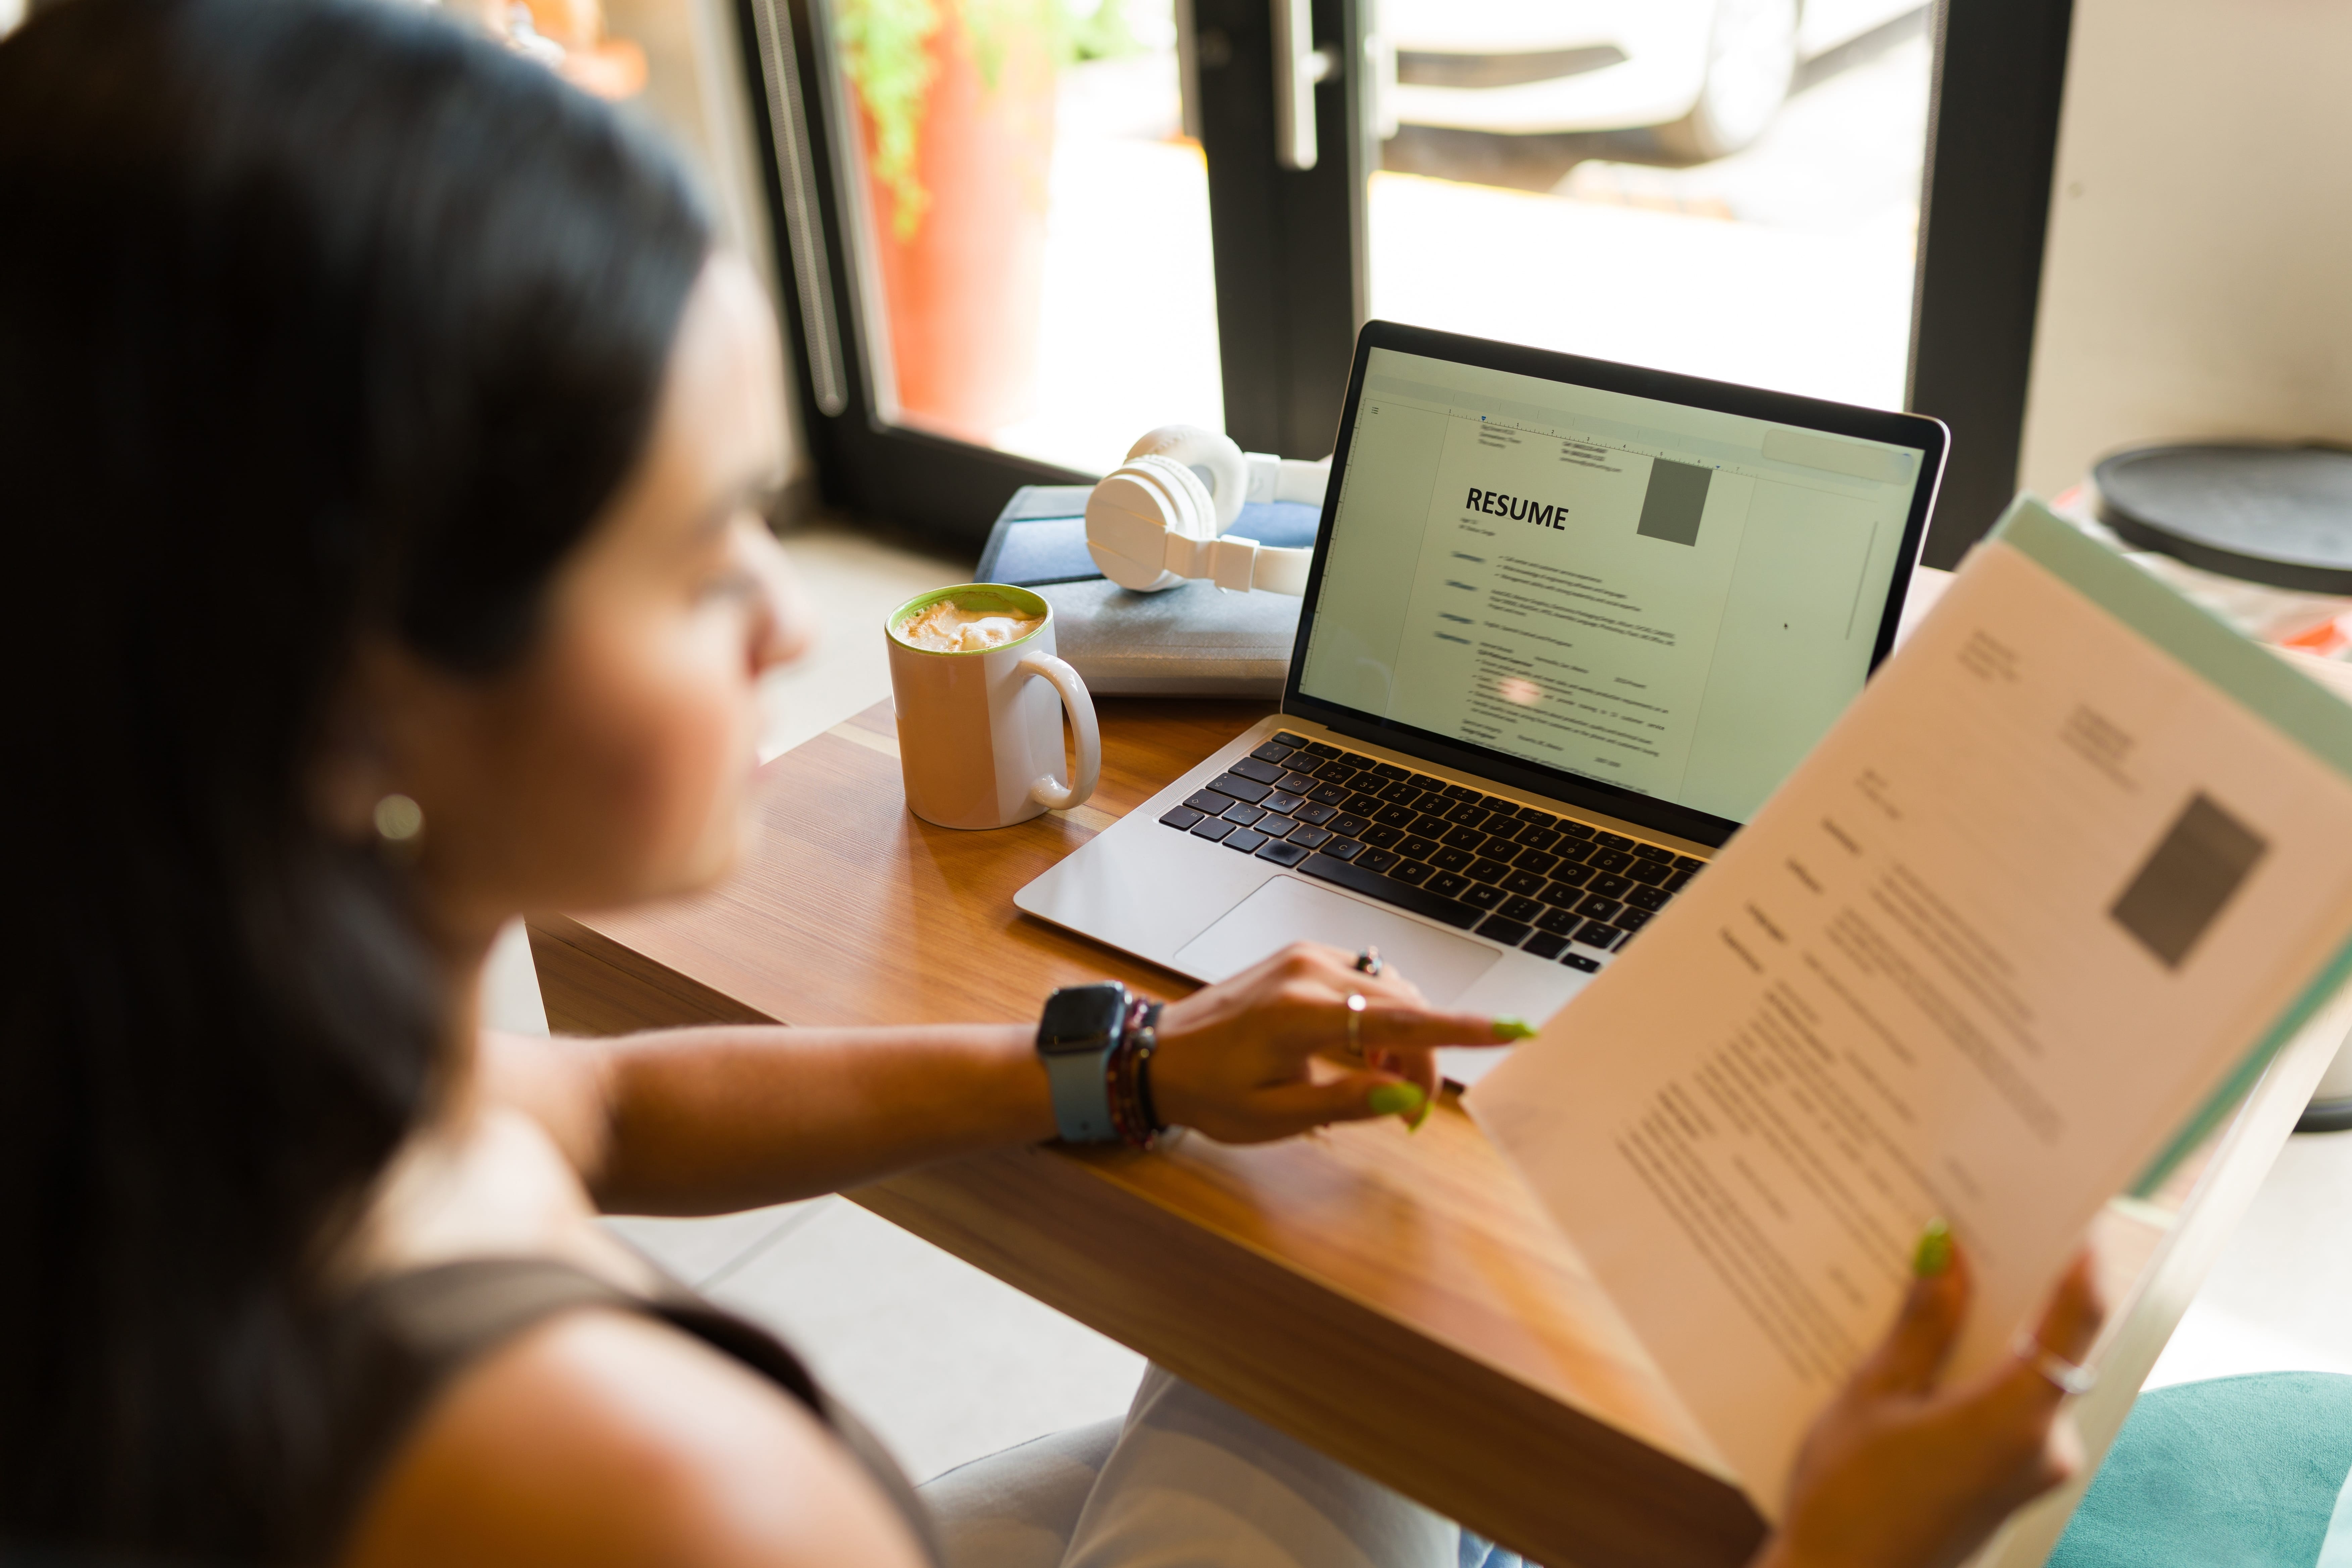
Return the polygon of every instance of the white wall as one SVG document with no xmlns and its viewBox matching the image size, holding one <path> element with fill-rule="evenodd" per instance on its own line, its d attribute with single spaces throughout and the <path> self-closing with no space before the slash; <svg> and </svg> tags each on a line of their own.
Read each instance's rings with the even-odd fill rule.
<svg viewBox="0 0 2352 1568">
<path fill-rule="evenodd" d="M 2352 6 L 2340 0 L 2077 0 L 2021 462 L 2021 484 L 2047 496 L 2084 477 L 2095 458 L 2129 443 L 2204 436 L 2352 440 Z"/>
</svg>

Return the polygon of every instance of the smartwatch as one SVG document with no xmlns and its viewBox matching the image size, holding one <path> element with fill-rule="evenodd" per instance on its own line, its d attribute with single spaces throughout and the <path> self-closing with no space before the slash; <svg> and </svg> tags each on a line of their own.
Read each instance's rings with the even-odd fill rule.
<svg viewBox="0 0 2352 1568">
<path fill-rule="evenodd" d="M 1059 1138 L 1067 1142 L 1080 1143 L 1113 1142 L 1118 1137 L 1111 1110 L 1108 1077 L 1109 1058 L 1118 1047 L 1128 1005 L 1128 990 L 1117 982 L 1056 989 L 1046 1001 L 1036 1038 L 1036 1050 L 1047 1072 Z"/>
</svg>

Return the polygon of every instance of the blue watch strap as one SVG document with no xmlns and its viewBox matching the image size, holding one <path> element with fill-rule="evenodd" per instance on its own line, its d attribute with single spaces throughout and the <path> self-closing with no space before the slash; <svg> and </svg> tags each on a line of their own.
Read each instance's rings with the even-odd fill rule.
<svg viewBox="0 0 2352 1568">
<path fill-rule="evenodd" d="M 1058 1136 L 1066 1142 L 1086 1143 L 1113 1142 L 1118 1136 L 1111 1111 L 1108 1081 L 1108 1060 L 1119 1043 L 1115 1032 L 1099 1050 L 1045 1055 L 1043 1058 L 1048 1074 Z"/>
</svg>

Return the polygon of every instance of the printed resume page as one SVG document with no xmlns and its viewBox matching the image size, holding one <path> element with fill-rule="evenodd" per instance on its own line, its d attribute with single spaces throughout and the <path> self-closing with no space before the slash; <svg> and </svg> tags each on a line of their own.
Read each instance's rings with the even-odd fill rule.
<svg viewBox="0 0 2352 1568">
<path fill-rule="evenodd" d="M 2177 602 L 2193 643 L 2245 659 L 2321 741 L 2293 737 L 2094 602 L 2044 563 L 2092 546 L 2042 512 L 2044 559 L 2000 538 L 1980 547 L 1929 617 L 1787 784 L 1628 952 L 1467 1097 L 1469 1107 L 1553 1214 L 1762 1510 L 1777 1508 L 1802 1433 L 1893 1320 L 1922 1226 L 1941 1216 L 1969 1247 L 1979 1289 L 1953 1376 L 1986 1368 L 2032 1315 L 2096 1212 L 2196 1116 L 2341 952 L 2352 927 L 2352 780 L 2320 755 L 2352 758 L 2352 713 Z"/>
</svg>

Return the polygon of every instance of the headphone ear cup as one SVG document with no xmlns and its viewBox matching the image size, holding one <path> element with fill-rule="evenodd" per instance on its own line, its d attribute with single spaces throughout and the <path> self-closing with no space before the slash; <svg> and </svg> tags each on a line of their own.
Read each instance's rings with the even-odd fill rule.
<svg viewBox="0 0 2352 1568">
<path fill-rule="evenodd" d="M 1192 539 L 1208 540 L 1218 536 L 1217 508 L 1213 493 L 1192 468 L 1171 457 L 1154 454 L 1130 459 L 1121 472 L 1145 471 L 1160 483 L 1171 502 L 1173 519 L 1171 528 Z"/>
<path fill-rule="evenodd" d="M 1145 457 L 1164 457 L 1189 471 L 1211 500 L 1203 515 L 1214 520 L 1207 537 L 1219 536 L 1233 524 L 1248 495 L 1250 473 L 1248 460 L 1237 444 L 1223 433 L 1192 426 L 1173 425 L 1156 428 L 1139 438 L 1127 454 L 1129 463 Z"/>
</svg>

